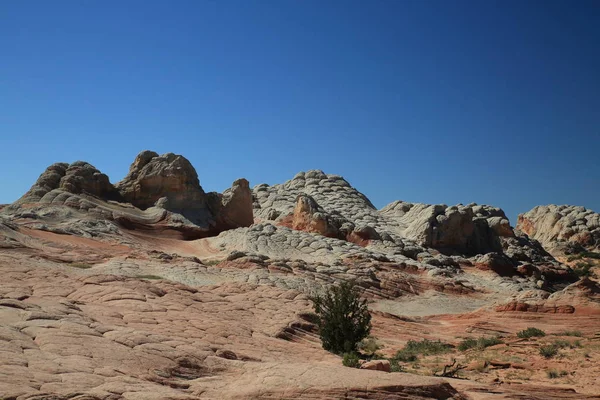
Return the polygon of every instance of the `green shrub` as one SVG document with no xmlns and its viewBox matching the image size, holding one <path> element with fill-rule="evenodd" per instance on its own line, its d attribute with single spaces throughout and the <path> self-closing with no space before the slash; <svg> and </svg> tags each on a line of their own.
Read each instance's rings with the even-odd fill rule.
<svg viewBox="0 0 600 400">
<path fill-rule="evenodd" d="M 588 251 L 581 253 L 583 257 L 596 259 L 600 259 L 600 253 L 596 252 L 586 252 Z"/>
<path fill-rule="evenodd" d="M 550 370 L 546 372 L 549 379 L 555 379 L 559 377 L 563 377 L 568 375 L 568 372 L 564 370 L 559 371 L 561 372 L 554 370 Z"/>
<path fill-rule="evenodd" d="M 591 252 L 585 251 L 580 253 L 572 255 L 567 258 L 568 263 L 569 262 L 580 259 L 585 258 L 600 259 L 600 253 L 596 252 Z"/>
<path fill-rule="evenodd" d="M 417 360 L 419 355 L 432 355 L 446 353 L 452 349 L 452 346 L 446 343 L 439 341 L 432 341 L 424 338 L 422 341 L 409 340 L 403 349 L 399 350 L 394 357 L 395 360 L 405 362 L 412 362 Z"/>
<path fill-rule="evenodd" d="M 360 298 L 359 290 L 354 281 L 350 281 L 329 287 L 324 294 L 311 297 L 316 314 L 320 317 L 318 323 L 323 348 L 337 354 L 356 352 L 358 343 L 363 339 L 367 337 L 371 329 L 371 316 L 368 310 L 367 301 Z"/>
<path fill-rule="evenodd" d="M 551 344 L 549 345 L 544 345 L 539 348 L 539 352 L 543 357 L 548 358 L 546 359 L 552 358 L 558 354 L 559 347 L 557 345 Z"/>
<path fill-rule="evenodd" d="M 482 336 L 477 339 L 473 338 L 469 338 L 465 339 L 457 346 L 460 351 L 465 351 L 472 348 L 476 348 L 482 350 L 488 347 L 499 344 L 504 342 L 497 337 L 486 337 L 488 338 Z"/>
<path fill-rule="evenodd" d="M 582 332 L 577 330 L 572 330 L 574 331 L 563 331 L 555 334 L 555 335 L 560 336 L 568 336 L 581 337 L 583 336 Z"/>
<path fill-rule="evenodd" d="M 403 370 L 402 366 L 401 366 L 396 358 L 391 358 L 390 360 L 389 358 L 390 364 L 390 371 L 393 372 L 402 372 Z"/>
<path fill-rule="evenodd" d="M 477 339 L 473 338 L 467 338 L 462 341 L 461 341 L 457 347 L 459 351 L 465 351 L 469 349 L 474 348 L 476 347 L 478 343 Z"/>
<path fill-rule="evenodd" d="M 544 331 L 540 329 L 532 327 L 530 327 L 517 333 L 517 336 L 520 338 L 542 337 L 546 335 Z"/>
<path fill-rule="evenodd" d="M 581 342 L 580 340 L 576 340 L 572 342 L 562 339 L 558 339 L 553 342 L 553 345 L 560 349 L 568 348 L 572 349 L 577 348 L 581 348 L 582 346 Z"/>
<path fill-rule="evenodd" d="M 377 341 L 374 337 L 369 336 L 368 338 L 362 340 L 358 345 L 359 350 L 364 353 L 368 355 L 375 355 L 377 351 L 381 348 Z"/>
<path fill-rule="evenodd" d="M 547 373 L 547 377 L 550 379 L 555 379 L 559 377 L 559 372 L 555 370 L 548 370 Z"/>
<path fill-rule="evenodd" d="M 592 275 L 592 273 L 591 269 L 593 266 L 592 264 L 584 262 L 578 262 L 575 267 L 572 268 L 573 272 L 580 278 L 584 277 L 588 277 Z"/>
<path fill-rule="evenodd" d="M 343 365 L 347 367 L 354 368 L 359 368 L 360 366 L 359 360 L 360 360 L 358 355 L 356 353 L 352 352 L 350 353 L 344 353 L 343 356 Z"/>
<path fill-rule="evenodd" d="M 393 359 L 397 361 L 408 362 L 413 362 L 417 360 L 418 358 L 416 354 L 409 352 L 405 350 L 399 350 L 393 358 Z"/>
<path fill-rule="evenodd" d="M 423 339 L 422 341 L 409 340 L 403 349 L 405 349 L 416 354 L 428 355 L 432 355 L 445 353 L 451 350 L 452 346 L 439 340 L 433 341 L 427 339 Z"/>
</svg>

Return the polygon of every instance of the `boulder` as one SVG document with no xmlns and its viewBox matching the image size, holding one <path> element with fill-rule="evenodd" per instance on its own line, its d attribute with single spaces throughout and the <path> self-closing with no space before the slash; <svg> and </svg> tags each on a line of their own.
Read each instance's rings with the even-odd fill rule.
<svg viewBox="0 0 600 400">
<path fill-rule="evenodd" d="M 391 368 L 390 363 L 388 360 L 372 360 L 364 363 L 360 366 L 360 369 L 374 370 L 378 371 L 391 372 Z"/>
<path fill-rule="evenodd" d="M 518 273 L 516 269 L 516 265 L 514 263 L 510 258 L 503 254 L 499 253 L 489 253 L 484 255 L 477 257 L 475 261 L 475 266 L 480 269 L 485 270 L 489 270 L 493 271 L 501 276 L 512 276 Z"/>
</svg>

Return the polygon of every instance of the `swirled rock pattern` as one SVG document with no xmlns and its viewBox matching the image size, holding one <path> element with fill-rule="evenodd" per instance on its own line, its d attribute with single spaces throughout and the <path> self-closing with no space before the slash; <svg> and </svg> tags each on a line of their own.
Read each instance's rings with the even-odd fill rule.
<svg viewBox="0 0 600 400">
<path fill-rule="evenodd" d="M 169 153 L 160 156 L 155 152 L 143 151 L 136 157 L 127 176 L 113 187 L 107 176 L 88 163 L 79 161 L 72 164 L 59 163 L 49 166 L 26 194 L 3 211 L 15 218 L 28 218 L 37 220 L 55 230 L 94 236 L 104 232 L 95 229 L 99 220 L 101 225 L 120 225 L 129 229 L 156 230 L 160 232 L 177 232 L 182 238 L 198 238 L 217 234 L 224 230 L 251 225 L 253 221 L 252 206 L 252 197 L 248 182 L 244 179 L 237 180 L 224 194 L 205 193 L 199 183 L 197 173 L 189 161 L 182 156 Z M 57 223 L 65 226 L 56 227 Z"/>
<path fill-rule="evenodd" d="M 593 250 L 597 217 L 586 210 L 558 210 L 575 234 L 546 235 L 523 223 L 523 230 L 513 230 L 502 209 L 474 204 L 452 206 L 394 202 L 380 210 L 343 178 L 316 170 L 303 173 L 280 185 L 251 187 L 245 179 L 236 180 L 224 193 L 204 193 L 193 165 L 182 156 L 144 151 L 138 155 L 125 179 L 112 186 L 108 177 L 86 162 L 51 165 L 25 195 L 15 203 L 0 209 L 0 398 L 108 400 L 127 399 L 273 399 L 277 398 L 450 399 L 478 398 L 491 391 L 494 398 L 598 399 L 598 351 L 594 341 L 600 319 L 600 287 L 593 270 L 575 271 L 556 260 L 542 248 L 578 235 L 576 242 Z M 373 370 L 344 368 L 339 357 L 322 350 L 309 296 L 339 282 L 355 280 L 373 313 L 373 340 L 380 344 L 377 357 L 391 357 L 410 340 L 444 340 L 451 344 L 449 354 L 420 357 L 417 364 L 404 363 L 400 367 L 420 374 L 390 373 L 393 365 L 381 360 Z M 464 371 L 468 380 L 457 381 L 431 377 L 458 358 L 461 363 L 474 359 L 472 353 L 454 350 L 465 337 L 499 335 L 506 343 L 492 347 L 483 366 L 471 365 Z M 515 333 L 530 326 L 541 327 L 551 337 L 577 333 L 578 339 L 555 360 L 545 360 L 539 353 L 541 342 L 523 343 Z M 562 379 L 561 391 L 547 381 L 551 367 L 578 373 Z M 526 218 L 534 228 L 546 213 Z"/>
</svg>

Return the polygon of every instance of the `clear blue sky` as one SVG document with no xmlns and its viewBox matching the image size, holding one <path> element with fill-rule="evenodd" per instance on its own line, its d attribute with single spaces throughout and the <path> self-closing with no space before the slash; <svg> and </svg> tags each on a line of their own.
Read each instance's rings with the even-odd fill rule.
<svg viewBox="0 0 600 400">
<path fill-rule="evenodd" d="M 184 154 L 195 166 L 205 191 L 223 191 L 237 177 L 246 177 L 252 184 L 283 182 L 302 170 L 317 169 L 342 175 L 380 207 L 394 200 L 450 204 L 476 202 L 503 207 L 515 225 L 516 215 L 542 203 L 576 204 L 600 211 L 600 1 L 310 1 L 306 0 L 180 1 L 56 1 L 0 1 L 0 145 L 1 203 L 12 202 L 25 192 L 49 163 L 85 159 L 117 181 L 124 176 L 136 154 L 143 149 Z"/>
</svg>

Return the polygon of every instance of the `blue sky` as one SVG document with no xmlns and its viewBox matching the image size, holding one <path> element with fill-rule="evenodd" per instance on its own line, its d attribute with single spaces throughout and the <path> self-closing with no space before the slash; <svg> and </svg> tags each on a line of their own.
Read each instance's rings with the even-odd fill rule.
<svg viewBox="0 0 600 400">
<path fill-rule="evenodd" d="M 515 225 L 516 215 L 542 203 L 577 204 L 600 212 L 600 3 L 596 1 L 284 1 L 109 1 L 0 1 L 0 169 L 2 184 L 0 203 L 12 202 L 25 192 L 49 163 L 85 159 L 117 181 L 124 176 L 136 154 L 143 149 L 184 154 L 195 166 L 205 191 L 223 191 L 237 177 L 246 177 L 252 184 L 283 182 L 302 170 L 315 169 L 342 175 L 380 207 L 394 200 L 450 204 L 474 202 L 502 207 Z"/>
</svg>

